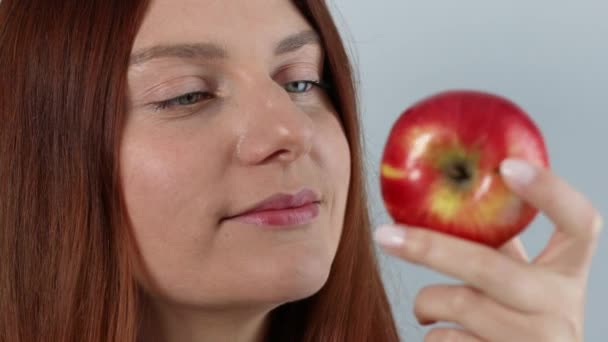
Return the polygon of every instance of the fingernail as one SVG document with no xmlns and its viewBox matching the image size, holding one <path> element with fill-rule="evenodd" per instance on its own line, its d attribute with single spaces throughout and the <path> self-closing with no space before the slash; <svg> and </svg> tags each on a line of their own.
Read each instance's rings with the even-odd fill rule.
<svg viewBox="0 0 608 342">
<path fill-rule="evenodd" d="M 405 243 L 405 236 L 406 234 L 405 229 L 396 227 L 392 225 L 381 225 L 376 229 L 374 233 L 374 237 L 375 241 L 382 245 L 386 247 L 399 247 Z"/>
<path fill-rule="evenodd" d="M 529 185 L 533 181 L 536 176 L 537 172 L 534 166 L 524 161 L 516 159 L 506 159 L 501 163 L 500 167 L 500 171 L 503 176 L 507 178 L 511 181 L 517 184 L 522 186 Z"/>
</svg>

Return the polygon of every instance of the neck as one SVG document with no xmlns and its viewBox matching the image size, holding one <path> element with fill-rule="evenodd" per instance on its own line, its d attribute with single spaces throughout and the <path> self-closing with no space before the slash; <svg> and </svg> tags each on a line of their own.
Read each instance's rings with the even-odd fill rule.
<svg viewBox="0 0 608 342">
<path fill-rule="evenodd" d="M 245 308 L 238 309 L 206 310 L 198 308 L 188 308 L 172 306 L 165 304 L 155 304 L 147 311 L 142 330 L 142 341 L 151 342 L 201 342 L 205 341 L 224 342 L 263 342 L 266 334 L 269 310 Z"/>
</svg>

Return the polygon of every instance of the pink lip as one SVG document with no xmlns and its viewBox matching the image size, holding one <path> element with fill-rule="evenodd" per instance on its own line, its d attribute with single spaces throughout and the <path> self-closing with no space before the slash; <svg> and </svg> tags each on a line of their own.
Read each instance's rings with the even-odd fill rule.
<svg viewBox="0 0 608 342">
<path fill-rule="evenodd" d="M 256 225 L 285 226 L 302 225 L 312 222 L 319 215 L 319 207 L 320 201 L 318 196 L 310 189 L 305 189 L 294 195 L 281 193 L 273 195 L 241 213 L 230 217 L 228 219 L 244 223 Z"/>
</svg>

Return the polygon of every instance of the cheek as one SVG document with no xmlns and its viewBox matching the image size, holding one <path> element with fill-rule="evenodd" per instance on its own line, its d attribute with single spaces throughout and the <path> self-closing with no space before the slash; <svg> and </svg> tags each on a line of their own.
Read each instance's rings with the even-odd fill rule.
<svg viewBox="0 0 608 342">
<path fill-rule="evenodd" d="M 121 152 L 121 174 L 124 194 L 130 216 L 136 228 L 147 226 L 159 218 L 168 218 L 167 214 L 174 212 L 182 205 L 187 193 L 188 188 L 183 184 L 184 179 L 189 179 L 189 169 L 183 164 L 188 164 L 187 158 L 182 154 L 175 153 L 170 145 L 157 143 L 149 140 L 133 140 L 125 139 Z"/>
<path fill-rule="evenodd" d="M 126 127 L 122 142 L 120 154 L 121 180 L 128 209 L 136 229 L 144 227 L 153 228 L 167 222 L 180 223 L 175 221 L 188 212 L 191 207 L 208 214 L 207 209 L 211 210 L 208 195 L 215 193 L 221 170 L 209 167 L 209 165 L 221 165 L 221 151 L 211 142 L 220 138 L 199 130 L 187 129 L 179 125 L 172 126 L 166 123 L 160 128 L 141 120 Z"/>
<path fill-rule="evenodd" d="M 142 258 L 140 267 L 144 267 L 147 275 L 163 288 L 183 276 L 178 270 L 188 269 L 187 261 L 201 259 L 203 251 L 208 250 L 213 233 L 215 209 L 205 195 L 214 192 L 213 183 L 206 180 L 217 178 L 208 167 L 204 168 L 205 163 L 214 162 L 211 155 L 202 162 L 200 146 L 206 146 L 201 142 L 185 137 L 181 140 L 142 132 L 131 132 L 127 130 L 124 136 L 120 152 L 121 178 L 125 203 L 136 241 Z M 136 273 L 139 281 L 146 287 L 149 282 L 141 276 L 143 270 L 139 269 Z M 199 148 L 194 148 L 193 144 L 198 144 Z"/>
<path fill-rule="evenodd" d="M 327 148 L 327 158 L 329 158 L 329 170 L 336 185 L 336 191 L 343 196 L 343 202 L 345 202 L 349 187 L 351 172 L 351 166 L 350 149 L 345 136 L 340 127 L 338 126 L 333 130 L 331 135 L 328 138 L 328 145 L 334 146 L 331 148 Z"/>
<path fill-rule="evenodd" d="M 320 163 L 324 164 L 325 173 L 327 174 L 327 187 L 333 190 L 333 196 L 330 200 L 331 214 L 331 225 L 337 229 L 331 231 L 333 234 L 331 239 L 336 248 L 341 235 L 343 226 L 350 181 L 351 171 L 351 162 L 349 145 L 337 116 L 331 115 L 323 124 L 323 129 L 319 131 L 321 139 L 320 138 L 316 149 Z"/>
</svg>

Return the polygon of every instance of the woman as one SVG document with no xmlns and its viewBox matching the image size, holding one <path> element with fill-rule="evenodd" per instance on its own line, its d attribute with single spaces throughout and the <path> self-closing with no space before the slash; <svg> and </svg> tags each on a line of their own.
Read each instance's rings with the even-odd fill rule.
<svg viewBox="0 0 608 342">
<path fill-rule="evenodd" d="M 0 154 L 0 297 L 4 314 L 0 319 L 1 341 L 398 341 L 397 333 L 376 264 L 367 213 L 361 148 L 353 82 L 343 46 L 323 1 L 198 1 L 190 0 L 51 2 L 27 0 L 0 1 L 0 112 L 2 116 Z M 582 341 L 582 316 L 587 273 L 600 225 L 599 217 L 589 202 L 553 174 L 516 161 L 506 161 L 501 168 L 506 181 L 518 194 L 545 212 L 555 223 L 558 231 L 540 258 L 530 264 L 516 240 L 499 251 L 412 227 L 381 227 L 375 237 L 391 254 L 462 279 L 464 286 L 433 286 L 422 290 L 414 308 L 422 325 L 442 320 L 459 324 L 462 328 L 436 328 L 425 338 L 429 341 Z"/>
</svg>

